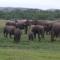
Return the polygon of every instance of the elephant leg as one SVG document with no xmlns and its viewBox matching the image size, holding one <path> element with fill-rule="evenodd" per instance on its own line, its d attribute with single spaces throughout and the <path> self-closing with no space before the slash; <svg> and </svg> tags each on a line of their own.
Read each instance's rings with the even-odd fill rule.
<svg viewBox="0 0 60 60">
<path fill-rule="evenodd" d="M 19 39 L 20 41 L 21 39 L 21 34 Z"/>
<path fill-rule="evenodd" d="M 27 29 L 25 29 L 25 34 L 27 34 Z"/>
<path fill-rule="evenodd" d="M 16 38 L 16 39 L 17 44 L 20 40 L 20 36 Z"/>
<path fill-rule="evenodd" d="M 14 42 L 19 43 L 20 39 L 21 39 L 21 35 L 14 35 Z"/>
<path fill-rule="evenodd" d="M 51 35 L 51 42 L 55 41 L 54 40 L 54 36 L 55 36 L 52 32 Z"/>
<path fill-rule="evenodd" d="M 40 34 L 38 32 L 38 38 L 40 42 L 41 39 Z"/>
<path fill-rule="evenodd" d="M 3 34 L 4 32 L 4 37 L 6 37 L 6 31 L 4 29 Z"/>
<path fill-rule="evenodd" d="M 6 33 L 6 38 L 8 35 L 8 33 Z"/>
<path fill-rule="evenodd" d="M 49 33 L 50 32 L 46 31 L 46 35 L 49 35 Z"/>
<path fill-rule="evenodd" d="M 54 36 L 51 36 L 51 42 L 55 41 L 54 40 Z"/>
<path fill-rule="evenodd" d="M 47 29 L 45 31 L 47 36 L 48 34 L 49 36 L 49 30 Z"/>
<path fill-rule="evenodd" d="M 25 26 L 25 34 L 27 34 L 28 26 Z"/>
<path fill-rule="evenodd" d="M 16 41 L 15 37 L 14 36 L 14 41 Z"/>
<path fill-rule="evenodd" d="M 6 37 L 6 33 L 4 33 L 4 37 Z"/>
<path fill-rule="evenodd" d="M 31 40 L 31 39 L 30 35 L 28 39 Z"/>
<path fill-rule="evenodd" d="M 51 33 L 51 31 L 49 31 L 49 36 Z"/>
<path fill-rule="evenodd" d="M 14 42 L 16 42 L 16 37 L 14 35 Z"/>
<path fill-rule="evenodd" d="M 12 37 L 11 36 L 12 34 L 10 33 L 9 35 L 11 39 Z"/>
<path fill-rule="evenodd" d="M 34 33 L 34 37 L 36 40 L 36 33 Z"/>
<path fill-rule="evenodd" d="M 16 40 L 18 40 L 17 36 L 14 36 L 14 42 L 18 43 L 17 42 L 19 41 Z"/>
<path fill-rule="evenodd" d="M 41 33 L 42 38 L 44 38 L 44 32 Z"/>
<path fill-rule="evenodd" d="M 33 40 L 33 36 L 31 35 L 29 35 L 28 38 L 29 40 Z"/>
<path fill-rule="evenodd" d="M 33 35 L 31 39 L 32 39 L 33 42 Z"/>
<path fill-rule="evenodd" d="M 48 32 L 46 30 L 46 35 L 48 35 Z"/>
</svg>

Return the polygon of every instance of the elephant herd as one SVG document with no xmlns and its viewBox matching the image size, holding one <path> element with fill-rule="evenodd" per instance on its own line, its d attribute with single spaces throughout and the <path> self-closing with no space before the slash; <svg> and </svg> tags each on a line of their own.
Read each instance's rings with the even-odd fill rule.
<svg viewBox="0 0 60 60">
<path fill-rule="evenodd" d="M 41 38 L 45 38 L 45 36 L 43 35 L 48 34 L 51 36 L 51 41 L 55 41 L 54 40 L 55 37 L 59 37 L 60 35 L 60 21 L 57 20 L 57 21 L 43 20 L 35 20 L 37 21 L 33 20 L 17 20 L 15 21 L 10 21 L 6 22 L 5 26 L 3 30 L 4 36 L 7 37 L 9 35 L 11 39 L 12 35 L 14 36 L 14 40 L 15 42 L 19 42 L 21 38 L 22 34 L 22 30 L 23 30 L 26 32 L 24 33 L 28 35 L 28 39 L 31 40 L 35 39 L 37 34 L 39 42 L 41 39 Z"/>
</svg>

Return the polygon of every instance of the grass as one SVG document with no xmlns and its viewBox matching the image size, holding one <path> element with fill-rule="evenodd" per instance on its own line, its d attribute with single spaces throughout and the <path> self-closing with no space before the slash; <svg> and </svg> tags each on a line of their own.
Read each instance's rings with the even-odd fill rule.
<svg viewBox="0 0 60 60">
<path fill-rule="evenodd" d="M 12 39 L 8 38 L 10 37 L 6 38 L 4 37 L 2 32 L 3 30 L 4 24 L 7 22 L 3 20 L 3 22 L 1 19 L 0 24 L 1 28 L 0 29 L 0 60 L 60 60 L 60 39 L 59 41 L 60 38 L 59 38 L 54 42 L 50 42 L 50 36 L 45 35 L 45 39 L 41 39 L 40 43 L 38 40 L 38 39 L 33 40 L 35 41 L 29 41 L 27 37 L 27 35 L 23 34 L 22 35 L 21 40 L 18 44 L 13 42 L 14 41 L 12 36 Z M 3 24 L 3 25 L 2 26 L 2 24 Z"/>
<path fill-rule="evenodd" d="M 59 52 L 50 52 L 42 50 L 31 50 L 23 49 L 25 50 L 21 49 L 0 49 L 0 59 L 3 60 L 60 60 L 60 56 Z M 3 59 L 3 57 L 4 57 L 4 58 Z"/>
<path fill-rule="evenodd" d="M 6 20 L 0 20 L 0 28 L 4 27 L 6 22 L 8 21 Z"/>
</svg>

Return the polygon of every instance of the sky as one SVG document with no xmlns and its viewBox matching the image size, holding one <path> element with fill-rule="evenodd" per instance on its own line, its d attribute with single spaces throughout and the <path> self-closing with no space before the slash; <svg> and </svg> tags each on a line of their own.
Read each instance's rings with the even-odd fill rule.
<svg viewBox="0 0 60 60">
<path fill-rule="evenodd" d="M 15 7 L 28 8 L 32 8 L 37 9 L 35 8 L 40 9 L 44 9 L 42 10 L 51 9 L 60 9 L 60 0 L 0 0 L 0 7 Z"/>
</svg>

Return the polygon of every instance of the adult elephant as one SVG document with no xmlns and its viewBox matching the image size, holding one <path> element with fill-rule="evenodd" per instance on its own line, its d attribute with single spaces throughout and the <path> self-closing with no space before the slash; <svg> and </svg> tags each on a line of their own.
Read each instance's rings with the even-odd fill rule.
<svg viewBox="0 0 60 60">
<path fill-rule="evenodd" d="M 36 38 L 36 34 L 38 34 L 38 38 L 40 42 L 41 37 L 44 38 L 44 27 L 40 25 L 32 25 L 31 28 L 31 32 L 33 33 L 32 37 L 34 34 L 34 38 Z"/>
<path fill-rule="evenodd" d="M 51 41 L 54 41 L 54 37 L 56 37 L 60 36 L 60 22 L 57 22 L 53 24 L 51 32 Z"/>
<path fill-rule="evenodd" d="M 11 35 L 14 35 L 14 31 L 16 28 L 17 27 L 13 26 L 6 25 L 4 28 L 3 32 L 5 37 L 7 37 L 9 35 L 11 39 Z"/>
<path fill-rule="evenodd" d="M 52 21 L 44 20 L 33 20 L 29 21 L 30 23 L 30 25 L 40 25 L 44 26 L 44 31 L 47 33 L 51 31 Z"/>
<path fill-rule="evenodd" d="M 44 26 L 44 30 L 46 34 L 50 34 L 52 27 L 52 23 L 53 25 L 54 21 L 44 20 L 38 20 L 37 23 L 37 25 L 40 25 Z"/>
<path fill-rule="evenodd" d="M 28 20 L 29 25 L 38 25 L 38 20 Z"/>
<path fill-rule="evenodd" d="M 29 25 L 29 21 L 27 20 L 17 20 L 16 23 L 16 27 L 20 29 L 24 29 L 25 30 L 25 34 L 27 34 L 28 27 Z"/>
</svg>

